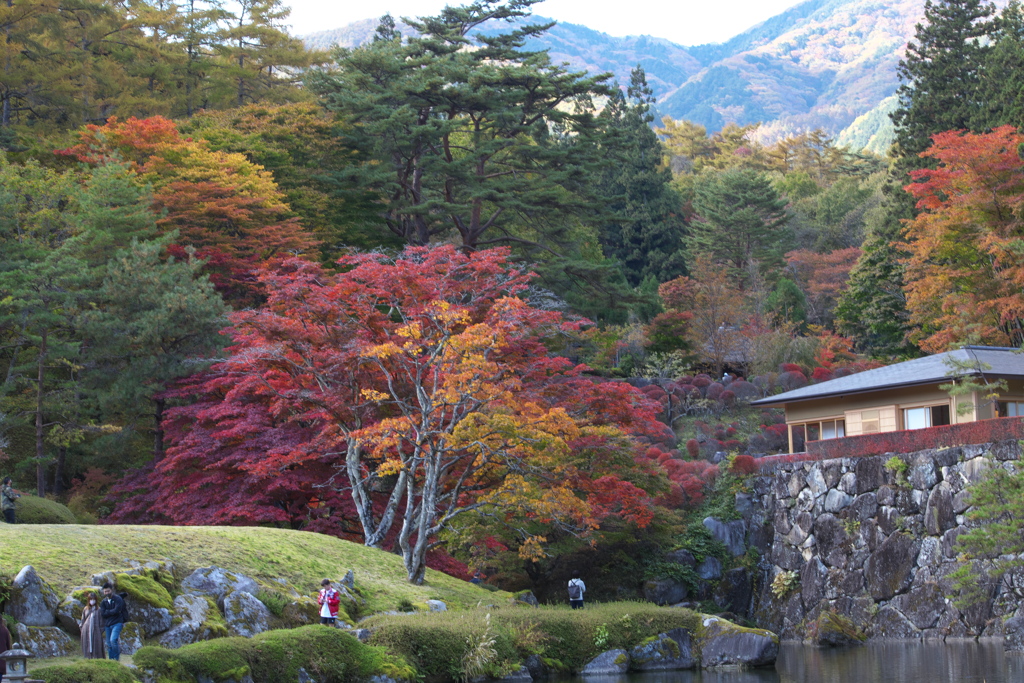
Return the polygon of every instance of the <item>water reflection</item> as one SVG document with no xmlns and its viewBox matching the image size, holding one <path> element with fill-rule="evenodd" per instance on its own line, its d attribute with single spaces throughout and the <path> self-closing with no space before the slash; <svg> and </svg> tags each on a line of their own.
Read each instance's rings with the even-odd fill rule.
<svg viewBox="0 0 1024 683">
<path fill-rule="evenodd" d="M 1005 655 L 1000 641 L 958 641 L 930 643 L 911 641 L 868 645 L 864 647 L 824 650 L 793 644 L 783 645 L 776 667 L 742 671 L 684 671 L 587 678 L 585 683 L 1019 683 L 1024 681 L 1024 655 Z"/>
</svg>

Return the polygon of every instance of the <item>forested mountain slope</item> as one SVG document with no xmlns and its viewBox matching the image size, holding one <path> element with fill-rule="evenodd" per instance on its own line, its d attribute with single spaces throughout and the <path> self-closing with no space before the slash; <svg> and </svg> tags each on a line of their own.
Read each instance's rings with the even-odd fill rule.
<svg viewBox="0 0 1024 683">
<path fill-rule="evenodd" d="M 808 0 L 719 44 L 685 47 L 651 36 L 614 37 L 576 24 L 560 23 L 530 47 L 549 50 L 553 60 L 593 72 L 611 72 L 620 83 L 627 83 L 630 68 L 641 63 L 658 100 L 657 111 L 674 118 L 690 120 L 715 131 L 730 123 L 764 123 L 759 133 L 766 142 L 803 130 L 821 128 L 836 136 L 863 116 L 843 139 L 848 145 L 884 152 L 892 133 L 884 101 L 896 92 L 896 68 L 907 42 L 924 13 L 924 0 Z M 368 19 L 340 28 L 303 37 L 309 47 L 354 46 L 371 37 L 377 19 Z"/>
</svg>

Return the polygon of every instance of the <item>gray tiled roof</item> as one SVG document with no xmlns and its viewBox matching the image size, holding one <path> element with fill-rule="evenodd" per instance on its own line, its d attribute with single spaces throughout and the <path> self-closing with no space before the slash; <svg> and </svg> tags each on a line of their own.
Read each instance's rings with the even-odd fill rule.
<svg viewBox="0 0 1024 683">
<path fill-rule="evenodd" d="M 985 375 L 991 377 L 1024 377 L 1024 354 L 1015 349 L 997 347 L 967 346 L 961 349 L 894 364 L 807 386 L 752 402 L 752 405 L 769 405 L 808 400 L 847 394 L 856 394 L 897 387 L 930 384 L 947 380 L 955 370 L 946 362 L 949 357 L 982 369 Z M 980 371 L 969 374 L 979 375 Z"/>
</svg>

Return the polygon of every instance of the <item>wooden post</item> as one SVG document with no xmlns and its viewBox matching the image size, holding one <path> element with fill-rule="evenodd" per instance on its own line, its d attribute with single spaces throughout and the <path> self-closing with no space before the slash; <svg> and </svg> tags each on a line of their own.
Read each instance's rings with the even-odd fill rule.
<svg viewBox="0 0 1024 683">
<path fill-rule="evenodd" d="M 788 423 L 787 424 L 788 440 L 789 450 L 790 455 L 794 452 L 793 429 L 793 425 Z"/>
</svg>

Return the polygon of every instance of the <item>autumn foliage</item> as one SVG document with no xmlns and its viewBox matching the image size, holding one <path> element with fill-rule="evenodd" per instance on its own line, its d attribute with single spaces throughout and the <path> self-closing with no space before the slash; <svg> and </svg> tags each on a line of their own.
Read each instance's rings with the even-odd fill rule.
<svg viewBox="0 0 1024 683">
<path fill-rule="evenodd" d="M 405 554 L 411 581 L 422 577 L 423 556 L 454 518 L 468 511 L 494 509 L 506 525 L 522 530 L 519 552 L 526 558 L 543 552 L 544 535 L 530 531 L 536 524 L 586 537 L 611 515 L 642 527 L 652 521 L 652 503 L 646 489 L 659 489 L 654 470 L 637 458 L 640 446 L 663 432 L 651 404 L 625 382 L 596 383 L 565 359 L 547 353 L 543 340 L 579 326 L 554 312 L 535 309 L 519 298 L 532 276 L 511 266 L 506 250 L 483 251 L 468 256 L 450 247 L 408 249 L 394 260 L 377 253 L 342 258 L 341 273 L 333 274 L 310 262 L 293 259 L 259 274 L 270 298 L 261 309 L 233 313 L 231 357 L 175 391 L 194 402 L 168 411 L 167 430 L 171 445 L 164 460 L 130 478 L 120 491 L 124 499 L 110 521 L 144 518 L 185 523 L 300 523 L 308 518 L 315 528 L 358 534 L 368 545 L 396 544 Z"/>
<path fill-rule="evenodd" d="M 1020 246 L 1024 230 L 1020 212 L 1024 209 L 1024 163 L 1018 153 L 1024 137 L 1012 126 L 1003 126 L 985 134 L 949 131 L 933 136 L 933 145 L 921 155 L 937 160 L 938 168 L 910 172 L 914 182 L 904 188 L 916 198 L 920 214 L 907 224 L 907 305 L 922 350 L 940 352 L 969 341 L 1000 345 L 1019 346 L 1024 339 L 1024 258 Z"/>
<path fill-rule="evenodd" d="M 165 231 L 177 231 L 177 242 L 170 252 L 180 256 L 186 247 L 193 247 L 200 258 L 207 260 L 211 279 L 225 297 L 237 303 L 252 303 L 260 298 L 253 270 L 273 259 L 309 251 L 317 243 L 292 214 L 271 175 L 241 154 L 213 151 L 205 141 L 182 137 L 173 121 L 158 116 L 145 119 L 130 118 L 124 121 L 112 117 L 104 126 L 88 125 L 79 133 L 80 143 L 56 153 L 90 164 L 126 163 L 153 189 L 154 209 L 159 215 L 158 225 Z"/>
</svg>

